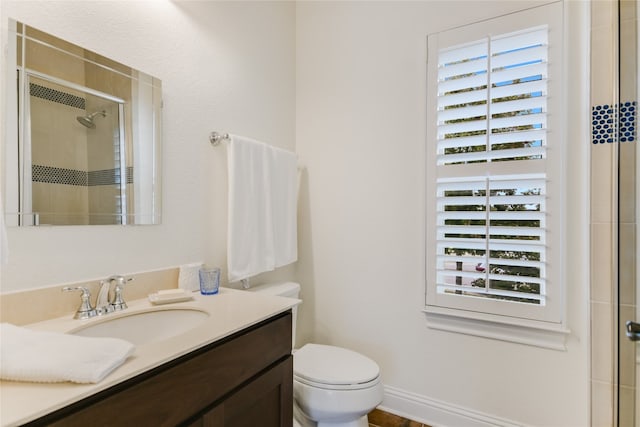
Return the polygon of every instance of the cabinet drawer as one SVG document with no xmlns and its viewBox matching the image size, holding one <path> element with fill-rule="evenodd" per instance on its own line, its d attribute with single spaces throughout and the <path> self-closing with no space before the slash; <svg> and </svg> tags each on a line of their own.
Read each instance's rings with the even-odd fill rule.
<svg viewBox="0 0 640 427">
<path fill-rule="evenodd" d="M 288 312 L 182 357 L 84 400 L 35 421 L 30 425 L 74 426 L 79 425 L 136 425 L 175 426 L 208 407 L 262 371 L 291 354 L 291 313 Z"/>
</svg>

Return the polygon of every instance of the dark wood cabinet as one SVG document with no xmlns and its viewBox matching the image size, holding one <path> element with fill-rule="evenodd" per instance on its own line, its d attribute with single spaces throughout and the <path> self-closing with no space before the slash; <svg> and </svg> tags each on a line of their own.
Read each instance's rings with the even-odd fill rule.
<svg viewBox="0 0 640 427">
<path fill-rule="evenodd" d="M 292 427 L 293 383 L 293 360 L 291 354 L 291 313 L 287 312 L 181 357 L 83 400 L 34 421 L 28 425 L 75 426 L 164 426 L 217 427 L 225 426 L 240 427 Z"/>
<path fill-rule="evenodd" d="M 292 358 L 290 357 L 259 377 L 255 379 L 208 412 L 191 426 L 212 427 L 249 427 L 264 426 L 283 427 L 292 425 L 292 403 L 285 397 L 292 394 Z"/>
</svg>

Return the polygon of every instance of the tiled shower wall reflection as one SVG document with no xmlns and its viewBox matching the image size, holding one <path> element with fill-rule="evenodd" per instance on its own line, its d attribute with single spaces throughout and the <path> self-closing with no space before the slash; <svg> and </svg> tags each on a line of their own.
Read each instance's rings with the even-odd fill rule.
<svg viewBox="0 0 640 427">
<path fill-rule="evenodd" d="M 120 142 L 118 134 L 114 134 L 118 123 L 118 105 L 110 106 L 103 104 L 90 108 L 84 97 L 84 93 L 50 82 L 40 81 L 41 84 L 30 83 L 30 115 L 33 126 L 31 135 L 33 211 L 39 213 L 39 224 L 120 224 L 121 198 Z M 95 129 L 88 129 L 77 123 L 76 117 L 86 116 L 88 112 L 102 109 L 108 113 L 105 118 L 101 119 Z M 132 183 L 133 167 L 127 167 L 127 185 Z"/>
<path fill-rule="evenodd" d="M 636 319 L 636 271 L 637 253 L 636 249 L 637 149 L 637 69 L 635 61 L 636 49 L 637 34 L 636 1 L 627 0 L 621 1 L 607 0 L 591 2 L 591 95 L 592 117 L 591 166 L 591 293 L 591 362 L 592 426 L 635 426 L 636 362 L 634 343 L 627 340 L 619 324 L 619 319 Z M 635 42 L 618 44 L 618 31 L 625 40 Z M 619 76 L 618 63 L 621 69 L 633 70 Z M 622 14 L 618 22 L 618 6 Z"/>
</svg>

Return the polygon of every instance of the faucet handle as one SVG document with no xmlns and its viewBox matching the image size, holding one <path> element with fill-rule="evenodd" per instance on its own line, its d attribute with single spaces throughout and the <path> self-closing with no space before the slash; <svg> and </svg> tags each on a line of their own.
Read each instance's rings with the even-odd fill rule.
<svg viewBox="0 0 640 427">
<path fill-rule="evenodd" d="M 77 291 L 81 291 L 81 303 L 79 307 L 74 316 L 74 318 L 79 319 L 87 319 L 95 316 L 97 313 L 95 309 L 91 304 L 90 298 L 91 296 L 90 292 L 88 288 L 82 286 L 72 287 L 62 287 L 63 292 Z"/>
<path fill-rule="evenodd" d="M 133 278 L 126 278 L 120 275 L 121 276 L 113 276 L 109 279 L 116 282 L 114 289 L 114 296 L 111 305 L 113 309 L 117 311 L 122 310 L 127 308 L 127 305 L 122 296 L 123 287 L 125 283 L 133 280 Z"/>
</svg>

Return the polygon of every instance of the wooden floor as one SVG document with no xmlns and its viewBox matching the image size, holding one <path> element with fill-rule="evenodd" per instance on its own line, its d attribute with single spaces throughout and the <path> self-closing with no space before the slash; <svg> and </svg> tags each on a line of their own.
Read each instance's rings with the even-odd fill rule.
<svg viewBox="0 0 640 427">
<path fill-rule="evenodd" d="M 392 414 L 382 411 L 378 409 L 374 409 L 371 413 L 368 414 L 369 427 L 429 427 L 428 425 L 418 422 L 414 421 Z"/>
</svg>

